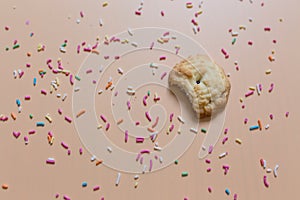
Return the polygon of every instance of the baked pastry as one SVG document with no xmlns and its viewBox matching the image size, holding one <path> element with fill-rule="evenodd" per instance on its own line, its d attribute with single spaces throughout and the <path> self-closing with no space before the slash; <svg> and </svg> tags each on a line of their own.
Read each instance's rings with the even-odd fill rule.
<svg viewBox="0 0 300 200">
<path fill-rule="evenodd" d="M 225 107 L 227 103 L 230 91 L 231 85 L 223 69 L 211 60 L 208 56 L 204 55 L 198 55 L 194 56 L 191 56 L 186 59 L 175 65 L 169 74 L 168 82 L 170 86 L 176 86 L 185 92 L 191 102 L 192 106 L 196 113 L 199 118 L 203 118 L 212 116 L 212 114 Z"/>
</svg>

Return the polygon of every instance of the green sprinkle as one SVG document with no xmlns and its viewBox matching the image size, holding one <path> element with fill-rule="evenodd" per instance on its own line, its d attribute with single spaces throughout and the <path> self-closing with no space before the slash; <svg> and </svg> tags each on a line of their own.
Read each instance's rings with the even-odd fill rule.
<svg viewBox="0 0 300 200">
<path fill-rule="evenodd" d="M 150 91 L 148 89 L 147 95 L 150 96 Z"/>
<path fill-rule="evenodd" d="M 201 132 L 204 133 L 208 132 L 207 131 L 205 128 L 201 128 Z"/>
<path fill-rule="evenodd" d="M 182 174 L 182 177 L 184 177 L 188 176 L 188 172 L 182 172 L 181 176 Z"/>
<path fill-rule="evenodd" d="M 175 162 L 176 166 L 178 164 L 178 160 L 175 160 L 174 164 Z"/>
<path fill-rule="evenodd" d="M 62 47 L 66 47 L 67 45 L 68 44 L 64 43 L 60 46 Z"/>
<path fill-rule="evenodd" d="M 29 114 L 29 118 L 32 119 L 33 117 L 33 115 L 31 114 Z"/>
<path fill-rule="evenodd" d="M 76 75 L 75 78 L 76 80 L 80 81 L 82 79 L 80 77 Z"/>
<path fill-rule="evenodd" d="M 232 45 L 234 45 L 236 41 L 236 38 L 233 38 L 232 41 Z"/>
<path fill-rule="evenodd" d="M 16 49 L 20 47 L 20 46 L 21 45 L 17 44 L 13 46 L 13 49 Z"/>
<path fill-rule="evenodd" d="M 9 49 L 9 47 L 6 47 L 5 50 L 8 51 Z"/>
</svg>

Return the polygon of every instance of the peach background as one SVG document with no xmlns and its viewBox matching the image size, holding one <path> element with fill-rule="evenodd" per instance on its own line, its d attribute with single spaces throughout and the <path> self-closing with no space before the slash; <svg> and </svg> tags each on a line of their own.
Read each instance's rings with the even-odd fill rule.
<svg viewBox="0 0 300 200">
<path fill-rule="evenodd" d="M 0 183 L 9 184 L 9 189 L 0 191 L 0 199 L 54 199 L 55 194 L 67 195 L 74 199 L 99 199 L 103 196 L 107 199 L 184 199 L 233 199 L 233 193 L 238 193 L 238 199 L 294 199 L 299 196 L 297 186 L 300 176 L 297 171 L 300 166 L 298 155 L 300 139 L 298 121 L 300 115 L 298 103 L 299 94 L 296 87 L 299 71 L 297 58 L 300 30 L 298 26 L 300 18 L 298 11 L 299 4 L 297 0 L 281 1 L 266 1 L 263 8 L 257 0 L 252 4 L 245 0 L 241 2 L 237 0 L 223 1 L 204 1 L 202 15 L 198 17 L 202 32 L 194 36 L 192 30 L 191 20 L 198 4 L 194 2 L 194 9 L 186 10 L 184 1 L 145 1 L 141 16 L 135 16 L 134 11 L 138 8 L 140 1 L 121 1 L 111 0 L 106 8 L 101 7 L 103 1 L 64 0 L 40 1 L 29 0 L 25 1 L 10 0 L 1 2 L 0 41 L 1 69 L 0 90 L 2 91 L 0 113 L 8 116 L 12 112 L 17 113 L 16 98 L 21 98 L 23 106 L 23 112 L 17 115 L 17 120 L 0 123 Z M 38 86 L 32 87 L 32 77 L 38 77 L 38 69 L 46 69 L 45 60 L 49 58 L 56 60 L 61 57 L 65 67 L 76 73 L 87 54 L 76 54 L 76 46 L 83 41 L 93 44 L 98 36 L 111 35 L 125 30 L 129 27 L 134 28 L 152 26 L 170 28 L 189 35 L 204 46 L 217 63 L 224 67 L 226 72 L 231 74 L 232 90 L 228 104 L 228 110 L 225 126 L 229 128 L 229 141 L 224 145 L 219 142 L 210 158 L 213 163 L 209 165 L 195 157 L 203 140 L 203 135 L 199 134 L 192 146 L 179 161 L 179 165 L 173 165 L 163 170 L 141 176 L 138 188 L 134 188 L 133 174 L 123 174 L 118 188 L 114 184 L 117 172 L 102 165 L 97 167 L 89 161 L 91 155 L 85 151 L 80 157 L 78 150 L 82 145 L 77 135 L 73 124 L 68 124 L 57 113 L 57 108 L 62 108 L 65 115 L 72 116 L 71 99 L 71 88 L 66 77 L 60 76 L 61 84 L 59 91 L 70 94 L 64 103 L 53 95 L 40 96 L 40 89 L 49 87 L 49 82 L 55 78 L 49 71 L 43 79 L 38 78 Z M 25 146 L 22 138 L 31 129 L 35 128 L 35 121 L 44 120 L 45 113 L 50 113 L 54 120 L 53 124 L 47 124 L 45 128 L 37 128 L 37 133 L 30 138 L 29 145 Z M 273 168 L 275 164 L 279 164 L 278 177 L 274 178 L 272 174 L 268 174 L 269 188 L 264 187 L 262 180 L 266 173 L 259 165 L 259 158 L 265 158 L 269 167 Z M 242 110 L 239 100 L 248 90 L 248 86 L 253 86 L 257 83 L 262 83 L 264 88 L 261 96 L 254 95 L 245 101 L 246 108 Z M 270 123 L 270 129 L 266 131 L 249 133 L 248 127 L 256 122 L 260 118 L 264 124 Z M 236 44 L 232 46 L 228 29 L 238 30 L 239 25 L 246 25 L 246 31 L 240 31 Z M 22 79 L 13 80 L 12 71 L 21 68 L 26 72 Z M 53 146 L 48 146 L 46 137 L 48 130 L 52 130 L 56 138 Z M 67 141 L 73 151 L 69 157 L 60 145 L 60 141 Z M 18 50 L 4 51 L 6 46 L 11 47 L 14 39 L 18 40 L 21 46 Z M 67 54 L 61 54 L 58 49 L 65 39 L 68 39 Z M 46 165 L 45 160 L 49 157 L 54 157 L 57 162 L 55 166 Z M 226 61 L 220 51 L 224 46 L 230 54 L 230 58 Z M 227 175 L 223 175 L 222 164 L 228 164 L 232 167 Z M 36 49 L 39 43 L 46 44 L 46 51 L 37 53 Z M 17 141 L 12 135 L 12 130 L 18 130 L 23 133 Z M 267 58 L 274 49 L 276 62 L 270 63 Z M 227 150 L 229 154 L 226 158 L 219 160 L 217 155 Z M 86 14 L 81 20 L 80 24 L 75 24 L 81 10 Z M 273 81 L 275 85 L 274 91 L 270 94 L 266 91 Z M 31 95 L 32 99 L 29 103 L 23 100 L 24 95 Z M 189 177 L 181 178 L 181 171 L 189 171 Z M 237 145 L 234 141 L 237 137 L 243 140 L 243 145 Z M 94 185 L 100 185 L 101 189 L 96 192 L 91 191 Z M 263 31 L 264 26 L 270 26 L 272 30 L 268 33 Z M 265 75 L 264 70 L 272 68 L 272 75 Z M 88 188 L 80 187 L 83 180 L 88 182 Z M 103 18 L 104 26 L 99 28 L 98 19 Z M 247 126 L 243 124 L 244 116 L 250 118 Z M 228 187 L 232 193 L 228 198 L 224 191 Z M 241 69 L 236 71 L 234 65 L 236 59 Z M 268 113 L 274 113 L 274 120 L 269 120 Z M 255 43 L 251 48 L 247 44 L 249 39 Z M 211 194 L 207 192 L 208 185 L 214 189 Z M 291 111 L 288 118 L 284 117 L 285 111 Z M 24 63 L 31 63 L 32 67 L 27 69 Z M 27 51 L 33 53 L 29 59 L 26 55 Z M 206 172 L 207 167 L 213 168 L 211 173 Z M 34 116 L 34 120 L 28 119 L 31 112 Z M 4 30 L 4 26 L 10 26 L 9 32 Z M 165 11 L 165 16 L 161 17 L 160 10 Z M 250 16 L 254 20 L 250 24 L 248 20 Z M 32 38 L 28 37 L 31 32 L 35 34 Z M 277 39 L 277 44 L 272 44 L 273 39 Z M 28 19 L 30 24 L 24 25 Z M 281 17 L 284 22 L 278 22 Z"/>
</svg>

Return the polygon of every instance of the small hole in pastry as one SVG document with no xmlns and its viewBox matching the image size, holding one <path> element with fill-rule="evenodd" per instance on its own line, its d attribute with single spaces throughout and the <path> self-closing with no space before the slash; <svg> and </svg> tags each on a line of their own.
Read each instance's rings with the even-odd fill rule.
<svg viewBox="0 0 300 200">
<path fill-rule="evenodd" d="M 200 79 L 195 82 L 198 84 L 200 84 L 201 80 L 200 82 Z"/>
</svg>

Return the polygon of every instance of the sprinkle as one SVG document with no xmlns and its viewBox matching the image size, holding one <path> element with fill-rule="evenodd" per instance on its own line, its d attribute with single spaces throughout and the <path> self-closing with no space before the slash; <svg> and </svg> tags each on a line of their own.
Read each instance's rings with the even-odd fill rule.
<svg viewBox="0 0 300 200">
<path fill-rule="evenodd" d="M 38 127 L 44 127 L 45 125 L 45 123 L 43 122 L 37 122 L 36 125 Z"/>
<path fill-rule="evenodd" d="M 159 119 L 159 117 L 157 115 L 155 122 L 152 126 L 152 128 L 155 128 L 157 126 Z"/>
<path fill-rule="evenodd" d="M 120 172 L 119 174 L 118 172 L 116 181 L 115 185 L 118 186 L 120 182 L 121 174 Z"/>
<path fill-rule="evenodd" d="M 272 71 L 273 70 L 269 69 L 265 71 L 265 74 L 269 75 L 269 73 L 270 75 Z"/>
<path fill-rule="evenodd" d="M 228 152 L 223 152 L 225 153 L 221 153 L 219 156 L 219 159 L 224 158 L 227 154 L 228 156 Z"/>
<path fill-rule="evenodd" d="M 192 2 L 187 2 L 186 4 L 186 8 L 190 9 L 194 7 L 193 6 Z"/>
<path fill-rule="evenodd" d="M 259 96 L 261 93 L 261 88 L 260 84 L 256 84 L 256 89 Z"/>
<path fill-rule="evenodd" d="M 184 119 L 180 116 L 177 117 L 177 118 L 179 121 L 180 122 L 184 124 Z"/>
<path fill-rule="evenodd" d="M 266 131 L 269 127 L 269 124 L 268 123 L 265 127 Z"/>
<path fill-rule="evenodd" d="M 13 49 L 16 49 L 20 47 L 20 45 L 19 44 L 15 44 L 13 47 Z"/>
<path fill-rule="evenodd" d="M 237 200 L 237 194 L 234 194 L 234 200 Z"/>
<path fill-rule="evenodd" d="M 78 118 L 86 112 L 86 110 L 82 110 L 80 111 L 76 114 L 76 118 Z"/>
<path fill-rule="evenodd" d="M 258 120 L 259 130 L 262 130 L 262 124 L 260 120 Z"/>
<path fill-rule="evenodd" d="M 127 101 L 127 107 L 129 111 L 131 108 L 131 106 L 130 101 Z"/>
<path fill-rule="evenodd" d="M 54 165 L 55 163 L 55 159 L 53 158 L 48 158 L 46 161 L 47 164 L 51 164 Z"/>
<path fill-rule="evenodd" d="M 174 114 L 175 113 L 171 113 L 169 117 L 169 121 L 172 122 Z"/>
<path fill-rule="evenodd" d="M 273 114 L 270 114 L 269 116 L 272 121 L 274 117 Z"/>
<path fill-rule="evenodd" d="M 83 181 L 85 182 L 82 182 L 82 187 L 87 187 L 88 183 L 87 185 L 87 182 Z"/>
<path fill-rule="evenodd" d="M 107 150 L 110 154 L 112 152 L 112 148 L 111 147 L 107 147 Z"/>
<path fill-rule="evenodd" d="M 274 87 L 274 83 L 271 83 L 269 90 L 269 93 L 272 92 L 272 91 Z"/>
<path fill-rule="evenodd" d="M 63 196 L 64 200 L 71 200 L 71 198 L 69 196 L 65 195 Z"/>
<path fill-rule="evenodd" d="M 230 195 L 230 190 L 227 188 L 226 187 L 225 192 L 227 195 Z"/>
<path fill-rule="evenodd" d="M 228 139 L 228 137 L 224 137 L 222 141 L 222 144 L 225 144 Z"/>
<path fill-rule="evenodd" d="M 66 116 L 65 115 L 65 120 L 70 123 L 72 122 L 72 119 L 70 117 Z"/>
<path fill-rule="evenodd" d="M 61 146 L 66 149 L 70 148 L 69 147 L 68 144 L 64 143 L 66 142 L 61 142 Z"/>
<path fill-rule="evenodd" d="M 153 121 L 152 120 L 150 115 L 149 112 L 145 112 L 145 115 L 149 122 Z"/>
<path fill-rule="evenodd" d="M 254 126 L 250 126 L 249 130 L 251 131 L 254 130 L 259 129 L 259 125 L 252 125 Z"/>
<path fill-rule="evenodd" d="M 137 137 L 136 139 L 136 143 L 143 143 L 144 142 L 144 138 L 140 137 Z"/>
<path fill-rule="evenodd" d="M 107 132 L 110 127 L 110 123 L 107 123 L 105 129 Z"/>
<path fill-rule="evenodd" d="M 239 144 L 242 144 L 242 141 L 238 138 L 236 138 L 235 142 Z"/>
<path fill-rule="evenodd" d="M 198 130 L 192 127 L 191 129 L 190 127 L 190 131 L 196 133 L 197 135 L 198 131 Z"/>
<path fill-rule="evenodd" d="M 150 150 L 146 149 L 144 149 L 139 152 L 142 154 L 146 154 L 144 153 L 149 154 L 150 152 Z"/>
<path fill-rule="evenodd" d="M 24 141 L 26 146 L 29 142 L 29 140 L 27 136 L 24 136 Z"/>
<path fill-rule="evenodd" d="M 160 61 L 165 60 L 166 60 L 166 56 L 160 56 L 159 59 Z"/>
<path fill-rule="evenodd" d="M 153 171 L 152 170 L 153 163 L 152 159 L 150 159 L 149 168 L 149 172 Z"/>
<path fill-rule="evenodd" d="M 31 135 L 36 133 L 36 131 L 35 130 L 31 130 L 27 132 L 29 133 L 27 134 Z"/>
<path fill-rule="evenodd" d="M 264 159 L 260 159 L 260 164 L 265 170 L 266 166 L 266 161 Z"/>
<path fill-rule="evenodd" d="M 143 98 L 143 105 L 146 106 L 147 106 L 147 101 L 146 101 L 148 97 L 146 94 Z"/>
<path fill-rule="evenodd" d="M 161 79 L 162 81 L 167 74 L 167 72 L 165 72 L 161 75 Z"/>
<path fill-rule="evenodd" d="M 96 167 L 97 166 L 103 163 L 103 161 L 102 160 L 98 160 L 96 163 Z"/>
<path fill-rule="evenodd" d="M 62 99 L 62 101 L 65 101 L 66 97 L 67 99 L 67 94 L 65 93 L 64 92 Z"/>
<path fill-rule="evenodd" d="M 265 26 L 264 31 L 271 31 L 271 28 L 270 27 L 266 27 Z"/>
<path fill-rule="evenodd" d="M 13 131 L 13 134 L 16 139 L 21 135 L 21 134 L 22 133 L 18 132 Z"/>
<path fill-rule="evenodd" d="M 254 94 L 254 91 L 249 91 L 249 92 L 245 94 L 245 98 L 246 97 L 250 96 Z"/>
<path fill-rule="evenodd" d="M 269 187 L 269 183 L 267 181 L 267 177 L 268 176 L 264 175 L 263 180 L 265 187 L 269 188 L 267 187 Z"/>
<path fill-rule="evenodd" d="M 108 4 L 108 2 L 103 2 L 102 7 L 106 7 Z"/>
<path fill-rule="evenodd" d="M 107 121 L 107 120 L 105 116 L 104 115 L 100 115 L 100 117 L 103 121 L 105 124 Z"/>
<path fill-rule="evenodd" d="M 208 132 L 207 131 L 205 128 L 201 128 L 201 132 L 204 133 Z M 226 131 L 226 133 L 227 133 L 227 132 Z"/>
<path fill-rule="evenodd" d="M 93 191 L 96 191 L 100 189 L 100 186 L 94 186 L 93 189 Z"/>
<path fill-rule="evenodd" d="M 211 145 L 210 144 L 208 151 L 209 154 L 211 154 L 213 150 L 213 146 Z"/>
<path fill-rule="evenodd" d="M 16 116 L 12 111 L 11 116 L 13 120 L 16 120 Z"/>
<path fill-rule="evenodd" d="M 208 187 L 208 192 L 211 193 L 212 192 L 212 188 L 210 187 Z"/>
<path fill-rule="evenodd" d="M 182 172 L 181 176 L 184 177 L 188 176 L 188 172 L 184 171 L 185 172 Z"/>
<path fill-rule="evenodd" d="M 8 189 L 8 185 L 6 184 L 2 184 L 2 189 L 7 190 Z"/>
<path fill-rule="evenodd" d="M 46 116 L 45 114 L 45 119 L 50 123 L 52 123 L 52 119 L 48 113 Z"/>
<path fill-rule="evenodd" d="M 123 119 L 120 119 L 117 121 L 117 125 L 121 124 L 123 121 Z"/>
<path fill-rule="evenodd" d="M 275 179 L 278 175 L 277 171 L 279 167 L 278 163 L 274 168 L 273 172 Z"/>
<path fill-rule="evenodd" d="M 172 124 L 169 128 L 169 132 L 173 132 L 172 131 L 174 128 L 174 124 Z"/>
<path fill-rule="evenodd" d="M 107 91 L 109 87 L 110 88 L 112 86 L 112 82 L 110 82 L 112 81 L 108 82 L 105 88 Z"/>
</svg>

